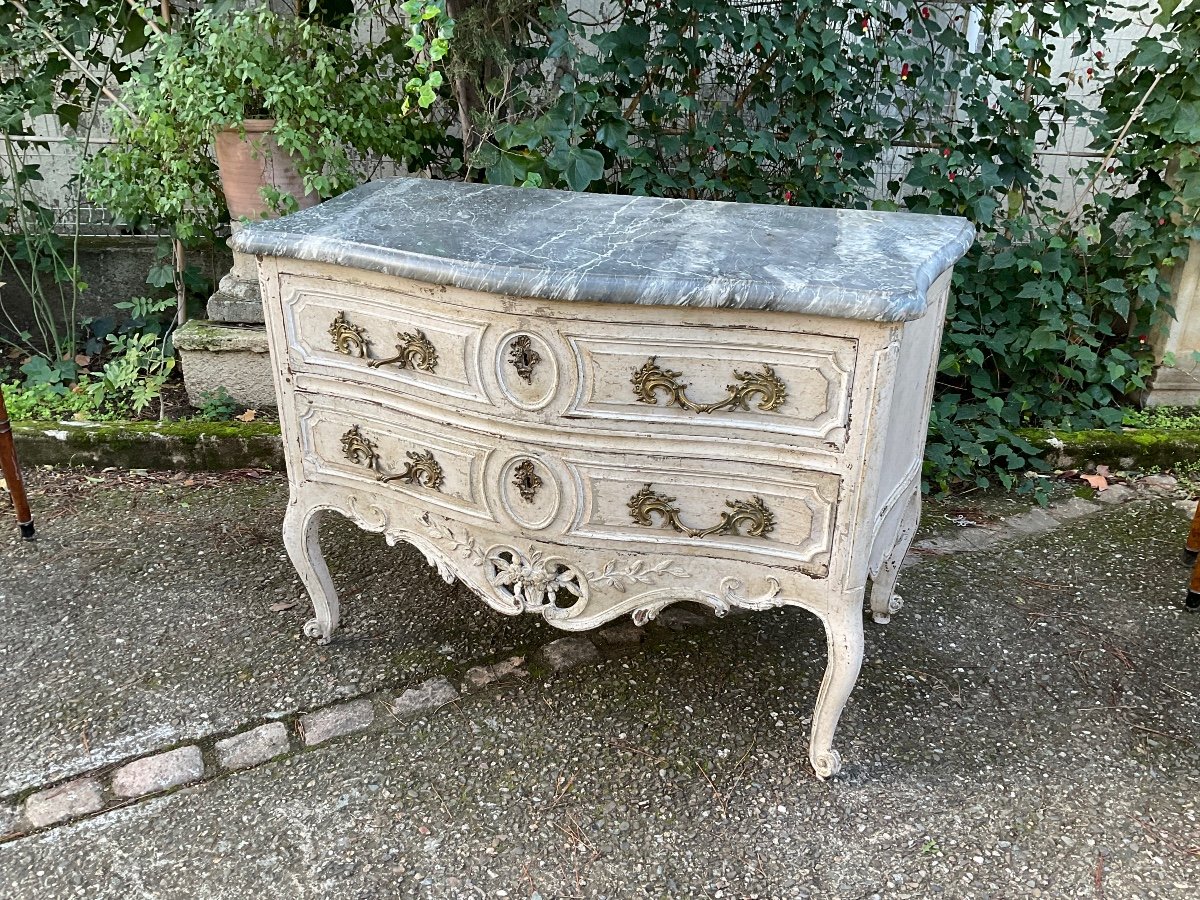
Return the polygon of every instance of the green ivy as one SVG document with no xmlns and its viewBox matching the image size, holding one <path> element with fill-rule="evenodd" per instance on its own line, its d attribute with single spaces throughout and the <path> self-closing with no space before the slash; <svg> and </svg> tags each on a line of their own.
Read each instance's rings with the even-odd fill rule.
<svg viewBox="0 0 1200 900">
<path fill-rule="evenodd" d="M 1081 0 L 898 5 L 886 0 L 804 0 L 751 4 L 721 0 L 601 2 L 592 16 L 557 2 L 534 7 L 513 0 L 496 0 L 460 23 L 452 71 L 475 80 L 480 101 L 471 112 L 483 139 L 468 161 L 469 175 L 494 183 L 748 202 L 889 209 L 968 216 L 978 227 L 979 240 L 956 270 L 931 423 L 925 474 L 928 488 L 999 485 L 1031 491 L 1038 482 L 1022 475 L 1046 467 L 1017 429 L 1119 427 L 1123 407 L 1144 387 L 1153 362 L 1151 339 L 1170 314 L 1170 276 L 1198 233 L 1196 193 L 1200 120 L 1200 19 L 1194 4 L 1162 3 L 1161 35 L 1145 37 L 1113 67 L 1101 49 L 1106 35 L 1153 12 L 1147 4 Z M 1102 159 L 1079 164 L 1064 187 L 1050 177 L 1038 148 L 1054 144 L 1068 119 L 1084 122 Z M 1075 69 L 1067 78 L 1052 76 L 1051 55 L 1063 45 L 1070 47 Z M 1090 113 L 1071 90 L 1080 86 L 1099 95 L 1099 113 Z M 973 10 L 984 41 L 972 48 L 965 17 Z M 502 54 L 477 31 L 513 35 Z"/>
<path fill-rule="evenodd" d="M 432 164 L 449 144 L 445 132 L 427 113 L 444 79 L 439 67 L 453 29 L 440 0 L 412 0 L 401 4 L 406 22 L 388 26 L 380 41 L 356 41 L 352 22 L 335 28 L 321 18 L 277 13 L 267 8 L 240 9 L 223 6 L 203 9 L 170 31 L 159 30 L 149 36 L 144 64 L 111 111 L 110 120 L 116 144 L 99 153 L 85 170 L 90 197 L 132 223 L 148 220 L 184 240 L 207 236 L 226 214 L 211 147 L 216 130 L 241 127 L 248 117 L 275 118 L 274 137 L 295 160 L 306 190 L 328 198 L 349 189 L 362 179 L 352 154 L 388 158 L 413 170 Z M 296 199 L 264 192 L 264 198 L 282 213 L 296 208 Z"/>
</svg>

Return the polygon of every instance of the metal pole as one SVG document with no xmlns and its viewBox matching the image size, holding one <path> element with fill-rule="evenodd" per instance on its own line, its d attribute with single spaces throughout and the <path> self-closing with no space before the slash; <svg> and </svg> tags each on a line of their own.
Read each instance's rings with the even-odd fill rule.
<svg viewBox="0 0 1200 900">
<path fill-rule="evenodd" d="M 23 538 L 31 541 L 35 535 L 34 525 L 29 507 L 24 483 L 18 463 L 12 434 L 12 430 L 3 396 L 4 391 L 0 390 L 0 466 L 9 492 L 11 496 L 19 527 Z"/>
</svg>

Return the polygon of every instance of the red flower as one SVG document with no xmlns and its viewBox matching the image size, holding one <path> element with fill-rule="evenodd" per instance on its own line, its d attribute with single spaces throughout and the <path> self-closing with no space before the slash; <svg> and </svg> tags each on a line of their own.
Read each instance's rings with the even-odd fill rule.
<svg viewBox="0 0 1200 900">
<path fill-rule="evenodd" d="M 785 203 L 789 203 L 789 204 L 793 201 L 794 195 L 792 191 L 789 190 L 784 192 L 784 197 Z"/>
<path fill-rule="evenodd" d="M 948 178 L 951 183 L 955 180 L 956 174 L 954 171 L 952 171 L 948 173 Z"/>
<path fill-rule="evenodd" d="M 943 156 L 944 158 L 948 158 L 951 154 L 951 152 L 950 148 L 945 148 L 943 151 Z"/>
<path fill-rule="evenodd" d="M 921 17 L 924 19 L 928 19 L 930 15 L 929 7 L 923 6 L 920 11 Z"/>
<path fill-rule="evenodd" d="M 870 22 L 870 20 L 867 16 L 862 19 L 862 28 L 864 32 L 868 30 Z"/>
<path fill-rule="evenodd" d="M 909 74 L 910 68 L 909 63 L 904 63 L 901 68 L 901 78 L 907 78 Z"/>
<path fill-rule="evenodd" d="M 1102 60 L 1103 58 L 1103 51 L 1096 51 L 1095 55 L 1098 60 Z"/>
<path fill-rule="evenodd" d="M 1086 74 L 1090 77 L 1094 75 L 1094 70 L 1091 66 L 1086 69 Z"/>
</svg>

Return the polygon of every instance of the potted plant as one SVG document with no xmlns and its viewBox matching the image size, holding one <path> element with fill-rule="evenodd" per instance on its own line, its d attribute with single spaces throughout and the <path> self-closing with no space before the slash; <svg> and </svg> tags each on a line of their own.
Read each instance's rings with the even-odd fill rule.
<svg viewBox="0 0 1200 900">
<path fill-rule="evenodd" d="M 443 128 L 428 113 L 443 79 L 437 64 L 445 55 L 452 26 L 440 1 L 414 0 L 401 4 L 409 28 L 387 28 L 382 42 L 358 42 L 348 22 L 336 28 L 317 19 L 264 9 L 204 9 L 171 31 L 156 30 L 148 42 L 145 65 L 127 85 L 109 115 L 115 141 L 90 160 L 84 173 L 89 197 L 129 222 L 150 220 L 183 241 L 210 234 L 227 209 L 233 219 L 284 213 L 343 192 L 360 181 L 354 157 L 389 158 L 412 171 L 434 164 L 450 148 Z"/>
</svg>

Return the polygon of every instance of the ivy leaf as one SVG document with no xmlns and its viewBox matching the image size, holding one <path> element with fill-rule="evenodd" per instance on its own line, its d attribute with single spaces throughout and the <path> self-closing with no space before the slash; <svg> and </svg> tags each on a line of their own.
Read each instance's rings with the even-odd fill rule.
<svg viewBox="0 0 1200 900">
<path fill-rule="evenodd" d="M 588 150 L 572 147 L 568 152 L 565 166 L 563 170 L 563 175 L 569 187 L 576 191 L 583 191 L 594 181 L 598 180 L 604 175 L 604 156 L 596 150 Z"/>
</svg>

